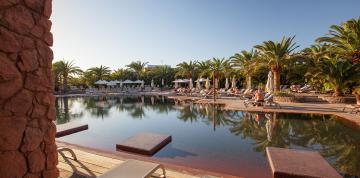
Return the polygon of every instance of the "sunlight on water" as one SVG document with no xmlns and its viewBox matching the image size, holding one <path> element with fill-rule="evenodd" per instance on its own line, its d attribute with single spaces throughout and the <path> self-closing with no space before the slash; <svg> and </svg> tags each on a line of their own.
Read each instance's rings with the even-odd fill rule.
<svg viewBox="0 0 360 178">
<path fill-rule="evenodd" d="M 320 115 L 258 113 L 252 113 L 236 111 L 223 111 L 220 106 L 208 105 L 197 105 L 192 103 L 180 104 L 161 96 L 136 96 L 132 97 L 104 97 L 70 98 L 57 98 L 56 104 L 57 112 L 57 123 L 60 124 L 72 121 L 76 121 L 89 124 L 89 130 L 63 137 L 58 140 L 108 151 L 116 151 L 115 144 L 127 138 L 140 132 L 151 132 L 171 134 L 173 138 L 172 142 L 153 156 L 152 158 L 167 162 L 235 175 L 249 177 L 271 177 L 271 172 L 266 160 L 265 150 L 267 146 L 302 149 L 319 151 L 337 170 L 345 176 L 360 176 L 360 131 L 345 125 L 333 116 Z"/>
</svg>

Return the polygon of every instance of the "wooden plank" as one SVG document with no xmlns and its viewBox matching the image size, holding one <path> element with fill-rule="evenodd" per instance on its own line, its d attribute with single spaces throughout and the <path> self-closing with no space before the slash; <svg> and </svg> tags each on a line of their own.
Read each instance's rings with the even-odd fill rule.
<svg viewBox="0 0 360 178">
<path fill-rule="evenodd" d="M 341 178 L 341 177 L 334 168 L 332 168 L 326 160 L 317 152 L 312 151 L 294 150 L 287 149 L 281 148 L 267 147 L 266 150 L 267 155 L 274 177 L 300 178 L 318 177 L 319 178 Z"/>
<path fill-rule="evenodd" d="M 65 159 L 61 156 L 58 158 L 59 162 L 64 162 L 62 163 L 68 164 L 72 166 L 77 168 L 81 168 L 93 171 L 93 172 L 104 173 L 111 169 L 108 168 L 105 168 L 101 166 L 94 164 L 85 162 L 84 161 L 80 159 L 77 161 L 74 160 L 69 158 L 65 158 Z M 95 161 L 93 162 L 95 163 Z"/>
<path fill-rule="evenodd" d="M 75 154 L 80 155 L 86 157 L 90 157 L 96 160 L 103 160 L 113 164 L 118 164 L 124 161 L 122 160 L 112 158 L 99 155 L 92 153 L 87 152 L 76 149 L 71 149 L 73 150 Z"/>
<path fill-rule="evenodd" d="M 106 157 L 83 151 L 77 149 L 73 149 L 73 150 L 77 156 L 78 161 L 73 160 L 69 153 L 64 152 L 65 156 L 67 156 L 66 160 L 59 154 L 59 162 L 58 167 L 60 171 L 61 178 L 81 178 L 98 176 L 106 172 L 112 168 L 116 165 L 120 164 L 124 161 L 120 160 Z M 188 174 L 166 169 L 167 177 L 172 178 L 199 178 L 198 176 L 188 175 Z M 160 176 L 162 170 L 158 170 L 154 176 Z"/>
<path fill-rule="evenodd" d="M 59 173 L 60 173 L 59 177 L 62 178 L 88 178 L 88 176 L 85 176 L 79 175 L 73 172 L 68 171 L 63 169 L 59 169 Z"/>
<path fill-rule="evenodd" d="M 73 150 L 76 155 L 79 161 L 80 160 L 86 162 L 95 164 L 100 165 L 103 167 L 107 168 L 111 168 L 123 162 L 123 161 L 111 158 L 101 156 L 93 154 L 88 154 L 90 153 L 85 154 L 78 152 L 75 150 Z M 67 157 L 71 158 L 71 155 L 68 153 L 64 153 Z"/>
<path fill-rule="evenodd" d="M 140 133 L 134 136 L 133 136 L 118 144 L 116 144 L 117 149 L 125 151 L 130 152 L 146 155 L 152 155 L 171 142 L 171 136 L 169 135 L 160 134 L 152 133 Z"/>
<path fill-rule="evenodd" d="M 74 168 L 68 164 L 63 162 L 59 162 L 58 164 L 58 168 L 61 169 L 63 169 L 70 172 L 73 172 L 80 175 L 89 177 L 93 177 L 101 175 L 103 173 L 94 172 L 87 170 L 83 168 L 79 168 L 79 167 Z"/>
</svg>

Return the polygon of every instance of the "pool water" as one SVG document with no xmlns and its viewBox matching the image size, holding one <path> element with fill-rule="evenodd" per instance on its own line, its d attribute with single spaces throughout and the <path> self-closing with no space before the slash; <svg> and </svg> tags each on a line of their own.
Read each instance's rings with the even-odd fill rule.
<svg viewBox="0 0 360 178">
<path fill-rule="evenodd" d="M 333 167 L 337 169 L 344 177 L 360 177 L 360 129 L 352 128 L 343 123 L 334 116 L 322 115 L 259 113 L 252 113 L 237 111 L 225 111 L 220 106 L 208 105 L 199 105 L 191 103 L 177 104 L 172 100 L 159 96 L 108 97 L 101 97 L 56 98 L 57 124 L 75 121 L 89 124 L 88 130 L 63 137 L 57 140 L 80 145 L 112 152 L 116 152 L 115 144 L 141 132 L 150 132 L 172 134 L 172 142 L 154 155 L 153 158 L 165 162 L 239 176 L 250 177 L 271 177 L 271 172 L 266 159 L 265 148 L 269 146 L 319 151 Z"/>
</svg>

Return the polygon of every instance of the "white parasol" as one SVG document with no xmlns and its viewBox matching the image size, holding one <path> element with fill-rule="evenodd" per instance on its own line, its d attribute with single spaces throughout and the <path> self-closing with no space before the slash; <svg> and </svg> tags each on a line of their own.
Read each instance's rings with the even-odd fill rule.
<svg viewBox="0 0 360 178">
<path fill-rule="evenodd" d="M 269 93 L 273 92 L 274 88 L 273 79 L 273 75 L 271 71 L 269 71 L 268 76 L 267 82 L 266 84 L 265 91 Z"/>
<path fill-rule="evenodd" d="M 229 82 L 228 78 L 226 78 L 225 83 L 225 89 L 228 89 L 229 87 Z"/>
</svg>

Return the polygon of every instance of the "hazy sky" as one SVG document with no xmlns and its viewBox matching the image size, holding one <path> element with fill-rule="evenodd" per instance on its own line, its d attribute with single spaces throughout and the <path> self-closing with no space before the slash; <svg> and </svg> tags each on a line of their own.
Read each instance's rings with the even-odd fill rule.
<svg viewBox="0 0 360 178">
<path fill-rule="evenodd" d="M 351 18 L 358 18 L 360 14 L 360 0 L 240 0 L 114 0 L 53 0 L 52 30 L 54 37 L 54 49 L 55 60 L 63 59 L 74 60 L 77 65 L 84 69 L 95 66 L 105 65 L 115 69 L 122 67 L 134 60 L 146 61 L 152 64 L 168 64 L 173 66 L 182 61 L 208 59 L 214 57 L 228 57 L 237 52 L 250 49 L 255 45 L 267 40 L 280 40 L 282 36 L 296 35 L 296 42 L 304 48 L 313 43 L 314 39 L 327 33 L 331 24 L 338 24 Z"/>
</svg>

